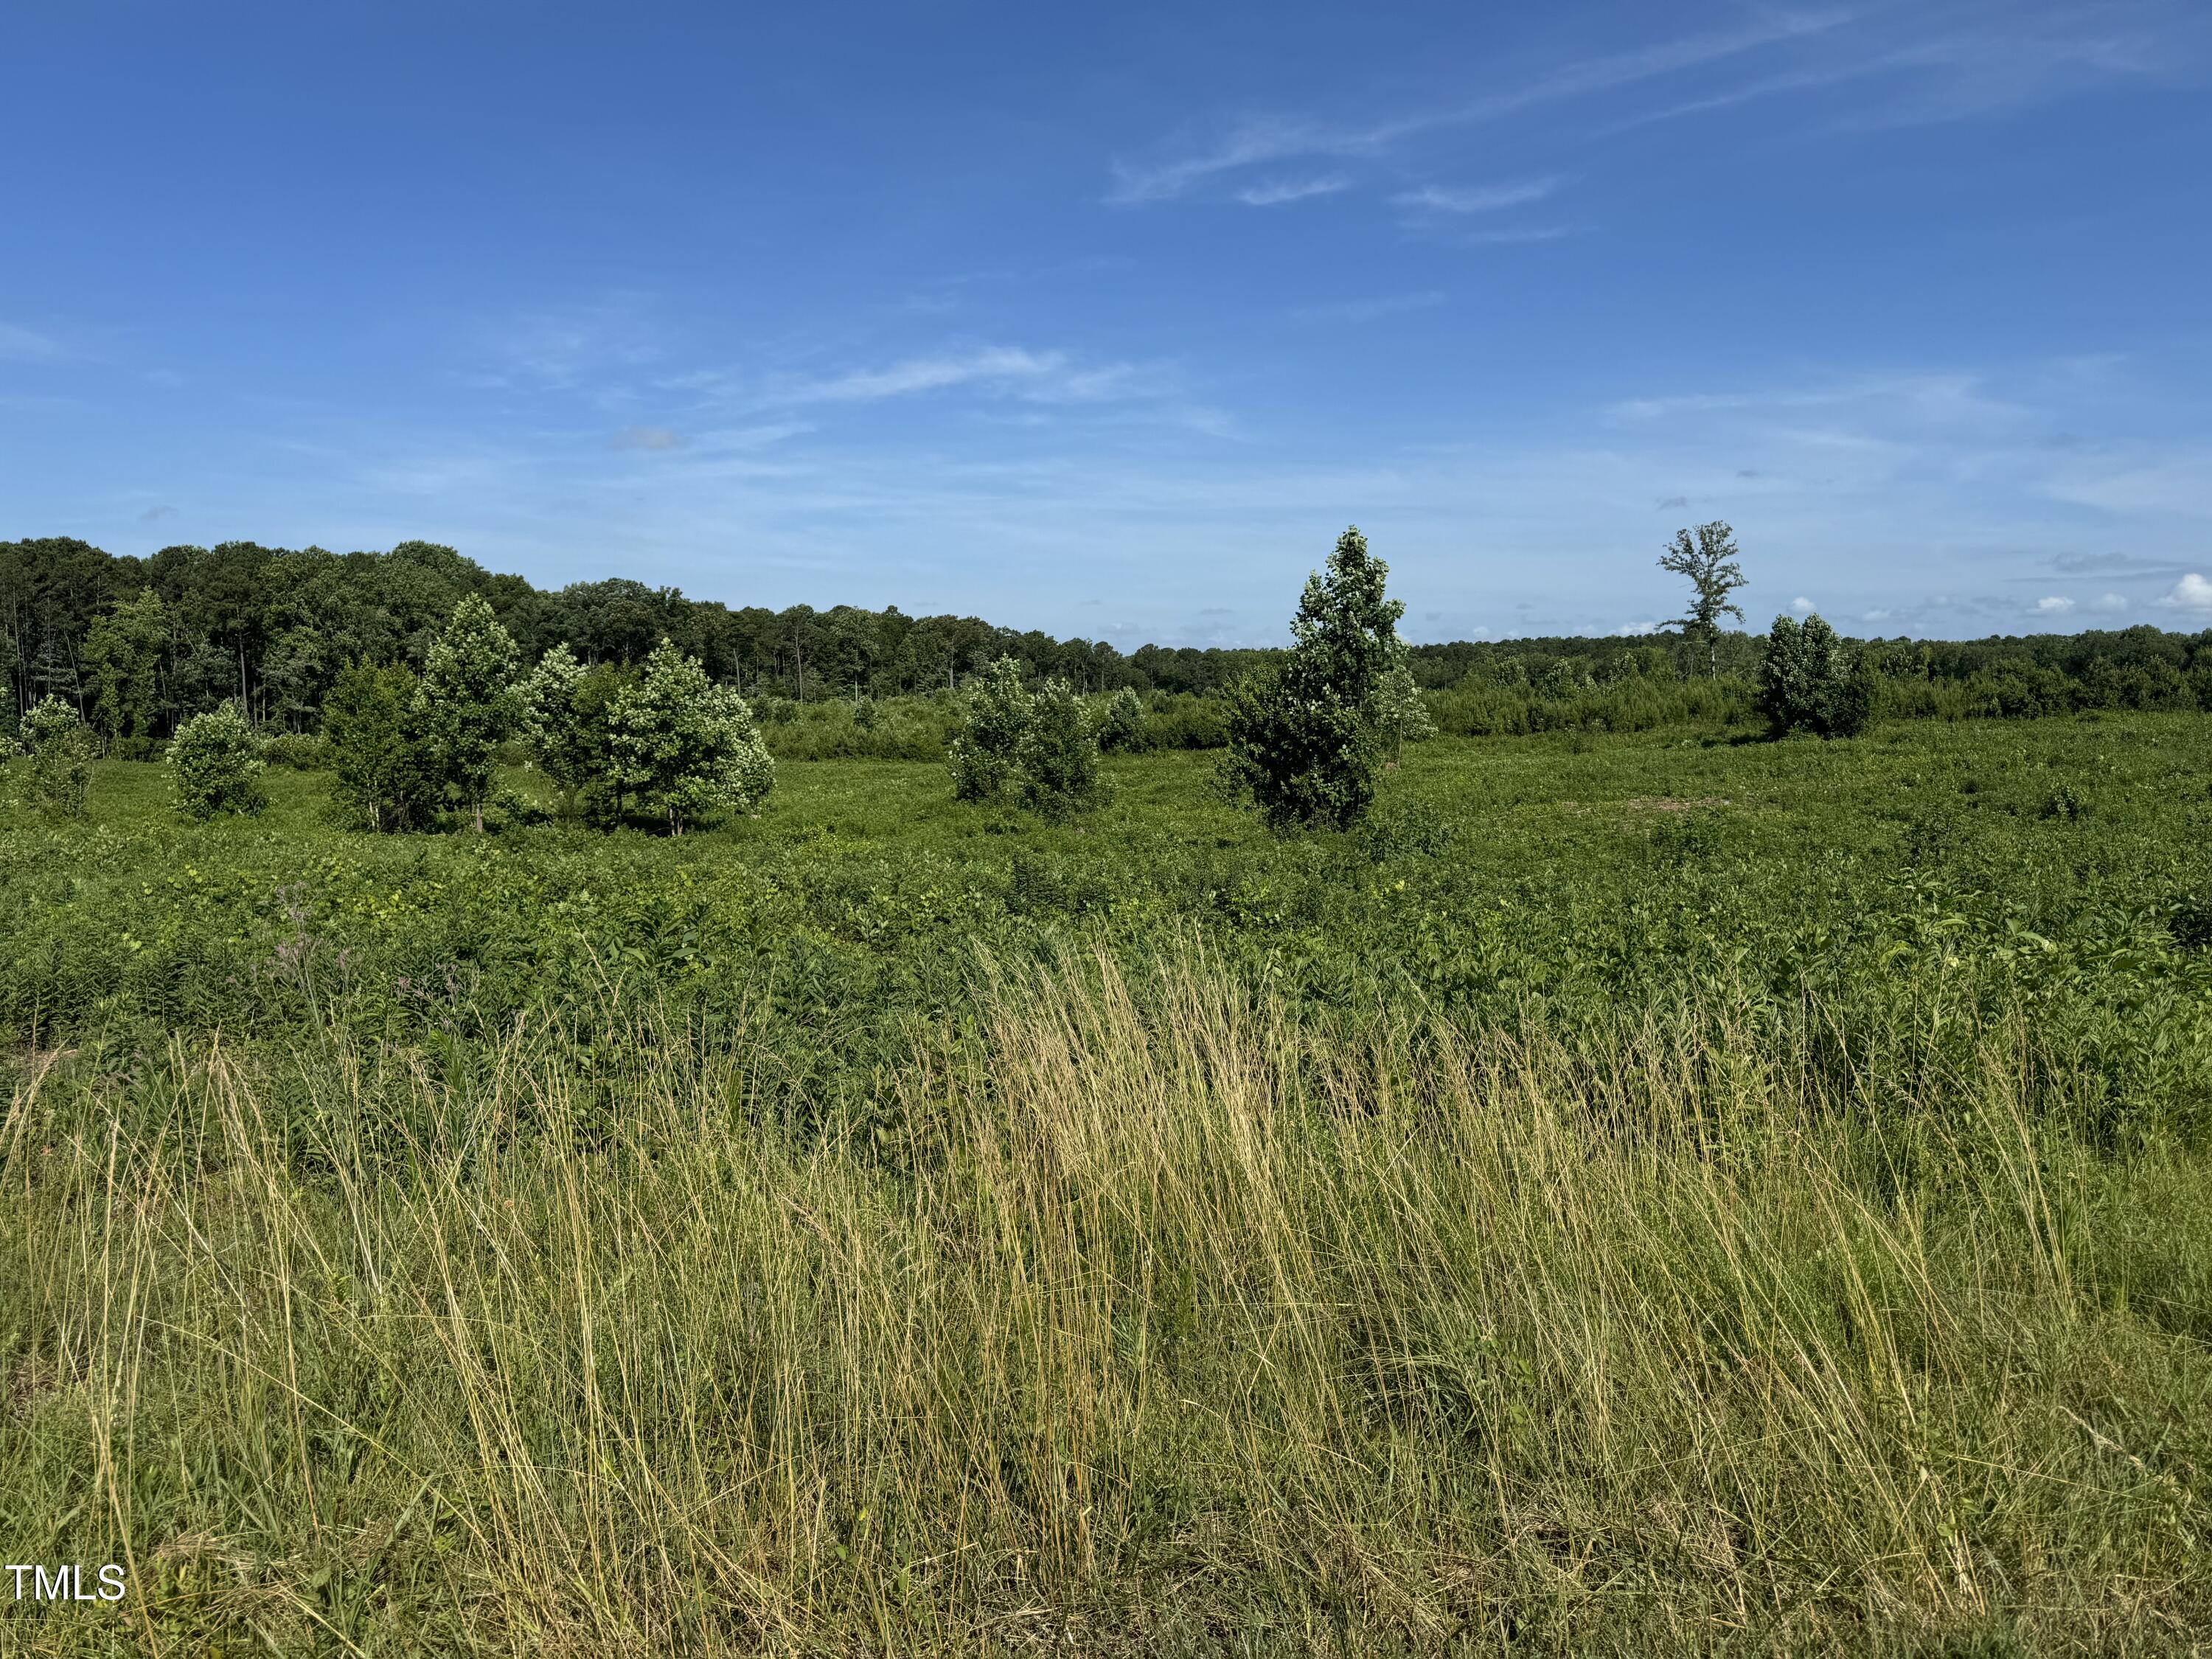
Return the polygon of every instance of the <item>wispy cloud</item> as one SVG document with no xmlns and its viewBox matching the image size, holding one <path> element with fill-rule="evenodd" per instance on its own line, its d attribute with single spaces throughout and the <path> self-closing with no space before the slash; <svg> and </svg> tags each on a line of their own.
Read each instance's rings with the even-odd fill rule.
<svg viewBox="0 0 2212 1659">
<path fill-rule="evenodd" d="M 909 357 L 880 368 L 860 369 L 813 380 L 787 382 L 766 389 L 762 400 L 769 404 L 798 405 L 824 403 L 867 403 L 964 386 L 977 386 L 1040 402 L 1087 403 L 1146 394 L 1153 389 L 1138 367 L 1123 362 L 1082 367 L 1060 350 L 1037 352 L 1018 347 L 988 347 L 957 353 Z"/>
<path fill-rule="evenodd" d="M 53 361 L 65 355 L 59 343 L 47 336 L 19 325 L 0 323 L 0 361 L 30 362 Z"/>
<path fill-rule="evenodd" d="M 625 428 L 616 433 L 610 441 L 610 447 L 619 450 L 667 452 L 683 448 L 685 441 L 682 435 L 665 427 L 635 425 Z"/>
<path fill-rule="evenodd" d="M 1765 8 L 1741 27 L 1689 34 L 1630 50 L 1528 70 L 1522 79 L 1469 98 L 1387 118 L 1327 121 L 1249 112 L 1218 128 L 1212 137 L 1167 145 L 1148 160 L 1113 159 L 1108 201 L 1127 206 L 1166 202 L 1202 191 L 1243 169 L 1304 160 L 1377 161 L 1418 141 L 1444 146 L 1455 131 L 1582 100 L 1612 100 L 1598 115 L 1553 137 L 1572 146 L 1655 124 L 1794 99 L 1818 111 L 1808 119 L 1830 131 L 1996 115 L 2075 91 L 2122 81 L 2178 81 L 2212 61 L 2212 11 L 2189 0 L 1925 0 L 1911 5 L 1871 0 L 1848 6 Z M 1853 106 L 1808 100 L 1856 86 L 1867 89 Z M 1663 101 L 1637 107 L 1638 94 L 1656 92 Z M 1668 82 L 1697 81 L 1666 98 Z"/>
<path fill-rule="evenodd" d="M 1560 182 L 1558 179 L 1543 179 L 1516 183 L 1471 186 L 1428 185 L 1395 195 L 1390 199 L 1395 205 L 1413 210 L 1455 215 L 1469 215 L 1495 212 L 1543 200 L 1555 192 Z"/>
<path fill-rule="evenodd" d="M 1108 201 L 1126 206 L 1176 199 L 1221 176 L 1248 167 L 1304 158 L 1357 159 L 1377 155 L 1417 136 L 1497 119 L 1538 106 L 1632 86 L 1831 30 L 1848 21 L 1850 13 L 1832 9 L 1778 14 L 1743 27 L 1689 36 L 1620 53 L 1599 56 L 1537 73 L 1526 82 L 1456 104 L 1370 123 L 1328 125 L 1304 120 L 1261 116 L 1243 117 L 1212 141 L 1148 162 L 1114 160 Z"/>
<path fill-rule="evenodd" d="M 1237 199 L 1249 206 L 1262 207 L 1283 205 L 1345 191 L 1352 182 L 1347 176 L 1339 173 L 1298 179 L 1279 179 L 1262 182 L 1239 191 Z"/>
</svg>

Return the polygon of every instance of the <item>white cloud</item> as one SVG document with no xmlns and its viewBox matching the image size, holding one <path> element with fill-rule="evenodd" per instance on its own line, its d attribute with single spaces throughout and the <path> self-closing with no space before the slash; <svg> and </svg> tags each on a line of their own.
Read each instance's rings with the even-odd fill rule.
<svg viewBox="0 0 2212 1659">
<path fill-rule="evenodd" d="M 856 370 L 825 379 L 788 383 L 769 391 L 763 401 L 775 404 L 871 402 L 965 386 L 976 386 L 1047 402 L 1096 402 L 1119 397 L 1143 395 L 1151 389 L 1133 365 L 1120 363 L 1079 368 L 1060 351 L 1033 352 L 1022 348 L 989 347 L 963 353 L 911 357 L 878 369 Z"/>
<path fill-rule="evenodd" d="M 1238 199 L 1249 206 L 1265 207 L 1285 204 L 1340 192 L 1349 188 L 1351 179 L 1341 173 L 1301 179 L 1282 179 L 1266 181 L 1240 191 Z"/>
<path fill-rule="evenodd" d="M 1815 602 L 1809 598 L 1801 595 L 1791 601 L 1790 609 L 1801 617 L 1809 615 L 1817 609 Z"/>
<path fill-rule="evenodd" d="M 2160 606 L 2187 611 L 2212 612 L 2212 583 L 2200 574 L 2191 573 L 2183 576 L 2168 594 L 2156 601 Z"/>
<path fill-rule="evenodd" d="M 1115 160 L 1109 202 L 1135 206 L 1178 198 L 1223 174 L 1249 166 L 1307 157 L 1370 158 L 1420 135 L 1499 118 L 1554 102 L 1615 90 L 1836 28 L 1849 19 L 1848 12 L 1782 14 L 1740 29 L 1694 36 L 1567 64 L 1515 87 L 1455 105 L 1362 125 L 1328 126 L 1298 119 L 1247 117 L 1212 143 L 1147 165 Z"/>
<path fill-rule="evenodd" d="M 1542 179 L 1512 184 L 1472 186 L 1425 185 L 1392 197 L 1393 204 L 1411 210 L 1453 214 L 1476 214 L 1498 211 L 1545 199 L 1559 188 L 1559 179 Z"/>
<path fill-rule="evenodd" d="M 2075 607 L 2075 601 L 2071 598 L 2061 596 L 2047 596 L 2039 599 L 2035 608 L 2039 613 L 2051 615 L 2063 614 L 2073 611 Z"/>
<path fill-rule="evenodd" d="M 2116 612 L 2128 609 L 2128 601 L 2117 592 L 2106 592 L 2100 596 L 2093 604 L 2092 609 L 2104 612 Z"/>
<path fill-rule="evenodd" d="M 1638 637 L 1649 635 L 1659 632 L 1664 624 L 1656 622 L 1637 622 L 1620 624 L 1613 631 L 1615 637 Z"/>
</svg>

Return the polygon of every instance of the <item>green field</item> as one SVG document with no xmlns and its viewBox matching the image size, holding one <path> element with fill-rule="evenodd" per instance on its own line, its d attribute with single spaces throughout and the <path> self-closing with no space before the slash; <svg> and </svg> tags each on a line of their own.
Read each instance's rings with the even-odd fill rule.
<svg viewBox="0 0 2212 1659">
<path fill-rule="evenodd" d="M 1276 840 L 1214 792 L 1206 754 L 1112 760 L 1108 804 L 1064 825 L 954 803 L 938 765 L 787 760 L 762 817 L 673 839 L 504 816 L 489 834 L 374 837 L 337 827 L 321 773 L 274 772 L 262 817 L 184 825 L 157 766 L 102 763 L 81 824 L 11 806 L 1 834 L 0 1504 L 21 1560 L 128 1563 L 122 1611 L 0 1603 L 0 1651 L 239 1653 L 1291 1653 L 2189 1650 L 2212 1611 L 2212 716 L 2117 713 L 2036 721 L 1894 724 L 1851 743 L 1567 734 L 1419 745 L 1359 830 Z"/>
</svg>

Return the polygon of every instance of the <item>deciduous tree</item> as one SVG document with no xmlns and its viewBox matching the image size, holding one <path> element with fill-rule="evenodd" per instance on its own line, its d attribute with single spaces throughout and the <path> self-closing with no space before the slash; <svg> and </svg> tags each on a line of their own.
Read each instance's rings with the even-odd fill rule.
<svg viewBox="0 0 2212 1659">
<path fill-rule="evenodd" d="M 483 805 L 492 791 L 498 749 L 515 731 L 518 712 L 514 688 L 519 655 L 515 643 L 481 595 L 469 594 L 459 602 L 444 631 L 428 650 L 416 697 L 416 711 L 433 780 L 471 814 L 476 831 L 483 832 Z"/>
<path fill-rule="evenodd" d="M 258 813 L 266 803 L 260 784 L 264 769 L 259 737 L 234 702 L 227 702 L 184 722 L 171 738 L 166 756 L 179 811 L 188 817 L 204 820 L 221 814 Z"/>
<path fill-rule="evenodd" d="M 1729 596 L 1746 584 L 1731 527 L 1724 521 L 1715 521 L 1679 532 L 1657 562 L 1661 568 L 1688 579 L 1693 592 L 1685 616 L 1665 625 L 1680 628 L 1693 650 L 1701 645 L 1707 658 L 1709 674 L 1717 674 L 1717 646 L 1723 617 L 1732 616 L 1741 622 L 1745 613 Z"/>
</svg>

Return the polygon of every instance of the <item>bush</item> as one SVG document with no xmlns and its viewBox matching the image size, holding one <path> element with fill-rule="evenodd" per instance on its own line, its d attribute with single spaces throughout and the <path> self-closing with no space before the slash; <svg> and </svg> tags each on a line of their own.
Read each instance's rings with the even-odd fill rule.
<svg viewBox="0 0 2212 1659">
<path fill-rule="evenodd" d="M 1030 701 L 1030 717 L 1017 750 L 1018 795 L 1023 805 L 1055 822 L 1094 802 L 1099 792 L 1098 744 L 1090 710 L 1066 681 L 1047 678 Z"/>
<path fill-rule="evenodd" d="M 1150 747 L 1144 701 L 1133 689 L 1123 687 L 1105 699 L 1098 715 L 1096 730 L 1097 746 L 1102 751 L 1119 753 L 1133 752 Z"/>
<path fill-rule="evenodd" d="M 32 708 L 21 719 L 18 741 L 27 759 L 28 781 L 33 798 L 49 809 L 71 818 L 83 814 L 95 744 L 92 733 L 69 702 L 50 694 Z"/>
<path fill-rule="evenodd" d="M 1030 698 L 1022 682 L 1022 665 L 1012 657 L 1001 657 L 969 686 L 962 705 L 962 729 L 951 747 L 948 761 L 956 799 L 979 802 L 998 798 L 1015 778 L 1021 744 L 1030 717 Z"/>
<path fill-rule="evenodd" d="M 1786 615 L 1777 616 L 1766 640 L 1759 672 L 1759 707 L 1777 737 L 1802 731 L 1826 738 L 1856 736 L 1865 729 L 1871 718 L 1875 691 L 1869 671 L 1816 613 L 1800 624 Z"/>
<path fill-rule="evenodd" d="M 334 795 L 374 832 L 396 832 L 416 826 L 428 811 L 434 788 L 416 714 L 417 681 L 406 666 L 379 667 L 359 662 L 341 672 L 323 706 L 325 733 L 335 775 Z"/>
<path fill-rule="evenodd" d="M 260 756 L 267 766 L 304 771 L 327 769 L 331 763 L 331 746 L 325 739 L 311 734 L 281 732 L 264 739 Z"/>
<path fill-rule="evenodd" d="M 204 820 L 222 814 L 252 814 L 266 805 L 260 782 L 264 769 L 260 738 L 235 702 L 227 702 L 216 708 L 184 721 L 170 742 L 166 757 L 180 811 L 188 817 Z"/>
</svg>

